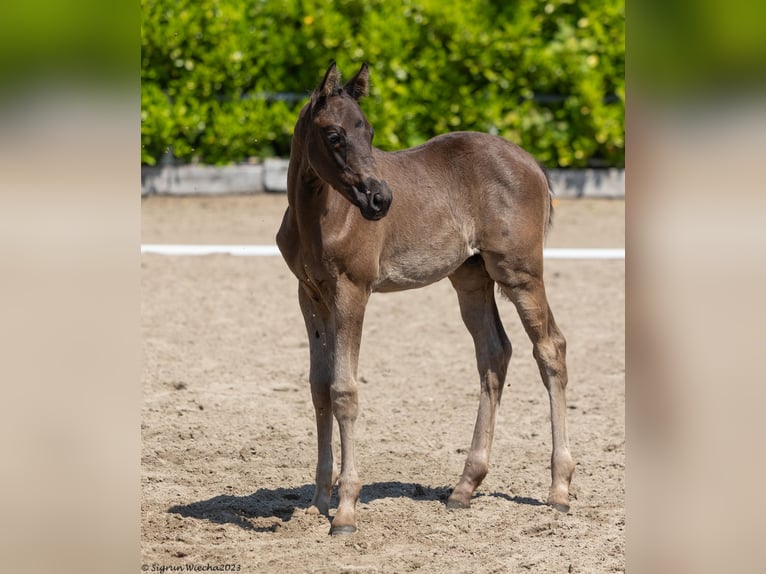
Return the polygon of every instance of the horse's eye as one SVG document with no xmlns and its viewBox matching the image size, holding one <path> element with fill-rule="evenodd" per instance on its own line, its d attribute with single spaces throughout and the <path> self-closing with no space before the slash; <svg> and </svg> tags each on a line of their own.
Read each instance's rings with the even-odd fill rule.
<svg viewBox="0 0 766 574">
<path fill-rule="evenodd" d="M 326 135 L 328 142 L 332 145 L 338 145 L 341 141 L 342 139 L 340 135 L 336 132 L 331 132 Z"/>
</svg>

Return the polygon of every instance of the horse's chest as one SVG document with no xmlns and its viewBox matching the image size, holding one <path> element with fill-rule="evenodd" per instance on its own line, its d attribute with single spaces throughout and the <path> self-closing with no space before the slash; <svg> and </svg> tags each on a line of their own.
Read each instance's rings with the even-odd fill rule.
<svg viewBox="0 0 766 574">
<path fill-rule="evenodd" d="M 372 284 L 376 278 L 378 267 L 377 260 L 366 257 L 364 250 L 355 249 L 344 242 L 322 240 L 320 236 L 310 240 L 309 236 L 296 234 L 289 237 L 285 236 L 278 244 L 287 264 L 297 279 L 313 290 L 324 292 L 331 289 L 341 275 L 361 284 Z"/>
</svg>

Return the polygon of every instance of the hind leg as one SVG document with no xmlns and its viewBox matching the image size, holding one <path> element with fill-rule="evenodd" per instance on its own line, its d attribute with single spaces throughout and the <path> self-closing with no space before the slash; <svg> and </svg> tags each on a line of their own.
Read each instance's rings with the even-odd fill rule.
<svg viewBox="0 0 766 574">
<path fill-rule="evenodd" d="M 447 504 L 448 508 L 469 508 L 472 495 L 487 474 L 496 416 L 496 410 L 500 401 L 509 360 L 511 356 L 511 345 L 505 333 L 497 311 L 494 294 L 494 283 L 487 273 L 482 260 L 476 257 L 465 262 L 450 278 L 458 296 L 462 319 L 473 338 L 481 385 L 480 401 L 471 446 L 461 478 L 449 498 Z"/>
<path fill-rule="evenodd" d="M 503 292 L 515 305 L 525 329 L 533 345 L 533 354 L 539 368 L 543 382 L 549 394 L 553 445 L 551 461 L 551 470 L 552 480 L 547 501 L 549 505 L 563 512 L 569 511 L 569 485 L 574 471 L 575 465 L 569 450 L 566 417 L 566 393 L 567 379 L 566 356 L 566 340 L 557 326 L 548 303 L 542 276 L 542 263 L 530 269 L 529 265 L 520 270 L 510 271 L 507 265 L 498 265 L 488 266 L 493 277 L 500 285 Z"/>
</svg>

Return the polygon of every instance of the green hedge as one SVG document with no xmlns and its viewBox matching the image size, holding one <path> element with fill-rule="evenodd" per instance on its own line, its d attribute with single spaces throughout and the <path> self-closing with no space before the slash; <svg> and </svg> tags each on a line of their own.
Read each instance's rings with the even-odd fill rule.
<svg viewBox="0 0 766 574">
<path fill-rule="evenodd" d="M 169 152 L 178 160 L 220 164 L 243 161 L 252 156 L 288 155 L 290 136 L 299 110 L 332 59 L 349 78 L 365 60 L 371 68 L 371 94 L 362 106 L 376 130 L 376 145 L 388 150 L 416 145 L 439 133 L 458 130 L 492 131 L 520 144 L 548 166 L 624 166 L 624 0 L 455 0 L 239 0 L 142 0 L 142 163 L 153 165 Z"/>
</svg>

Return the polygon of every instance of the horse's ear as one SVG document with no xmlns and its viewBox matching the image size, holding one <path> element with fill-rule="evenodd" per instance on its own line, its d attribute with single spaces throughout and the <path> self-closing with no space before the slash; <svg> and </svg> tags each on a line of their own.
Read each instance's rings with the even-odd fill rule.
<svg viewBox="0 0 766 574">
<path fill-rule="evenodd" d="M 329 97 L 339 89 L 339 85 L 340 75 L 336 67 L 336 63 L 333 61 L 328 68 L 321 83 L 315 91 L 314 94 L 315 97 Z"/>
<path fill-rule="evenodd" d="M 369 70 L 367 64 L 363 63 L 360 69 L 354 77 L 346 83 L 343 89 L 350 95 L 357 100 L 368 94 L 369 86 Z"/>
</svg>

